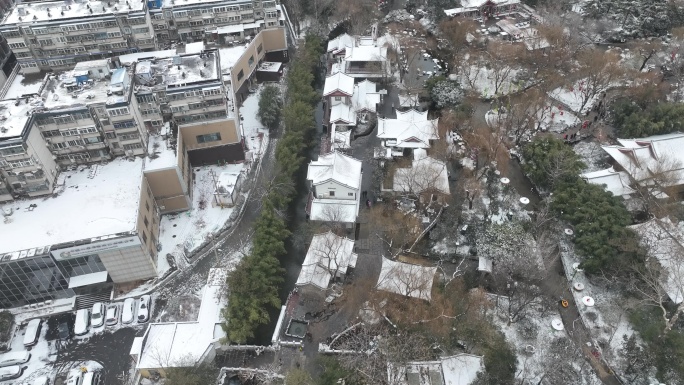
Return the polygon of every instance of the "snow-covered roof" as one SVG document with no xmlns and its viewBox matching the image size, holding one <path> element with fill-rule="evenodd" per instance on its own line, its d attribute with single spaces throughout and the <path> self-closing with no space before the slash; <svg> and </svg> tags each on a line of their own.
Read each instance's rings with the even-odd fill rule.
<svg viewBox="0 0 684 385">
<path fill-rule="evenodd" d="M 413 150 L 412 168 L 397 168 L 393 180 L 393 190 L 399 192 L 419 194 L 427 190 L 436 189 L 445 194 L 450 194 L 447 167 L 445 162 L 429 157 L 424 149 L 417 148 Z"/>
<path fill-rule="evenodd" d="M 80 166 L 77 171 L 62 172 L 59 176 L 53 195 L 49 198 L 40 198 L 17 201 L 1 206 L 5 210 L 14 210 L 9 220 L 0 225 L 0 253 L 8 252 L 116 234 L 135 230 L 142 177 L 143 160 L 139 157 L 131 161 L 122 158 L 118 158 L 104 165 Z"/>
<path fill-rule="evenodd" d="M 649 180 L 655 177 L 659 179 L 659 184 L 667 186 L 684 184 L 684 138 L 684 134 L 680 133 L 673 134 L 659 135 L 638 139 L 618 139 L 619 145 L 605 146 L 601 147 L 638 183 L 649 184 Z"/>
<path fill-rule="evenodd" d="M 354 78 L 343 73 L 339 72 L 334 74 L 327 77 L 325 81 L 323 95 L 324 97 L 329 95 L 333 93 L 342 93 L 348 96 L 352 96 L 354 92 Z"/>
<path fill-rule="evenodd" d="M 666 273 L 662 275 L 660 284 L 672 302 L 679 305 L 684 299 L 684 234 L 667 218 L 661 220 L 656 218 L 644 223 L 631 226 L 629 227 L 640 236 L 640 243 L 647 248 L 650 256 L 654 256 L 658 261 Z"/>
<path fill-rule="evenodd" d="M 331 221 L 343 223 L 355 223 L 359 209 L 359 199 L 321 199 L 315 198 L 312 200 L 310 214 L 309 218 L 314 221 L 322 221 L 329 222 Z"/>
<path fill-rule="evenodd" d="M 164 50 L 147 52 L 138 52 L 124 55 L 120 55 L 118 58 L 121 64 L 131 64 L 139 61 L 143 59 L 155 59 L 172 57 L 177 55 L 177 51 L 174 47 L 173 49 Z"/>
<path fill-rule="evenodd" d="M 89 76 L 90 80 L 85 82 L 78 81 L 75 75 L 75 71 L 68 71 L 56 74 L 47 78 L 42 94 L 45 108 L 56 109 L 88 106 L 88 105 L 104 103 L 109 104 L 127 103 L 129 100 L 129 88 L 131 84 L 130 74 L 124 67 L 111 74 L 111 82 L 104 79 L 94 79 Z"/>
<path fill-rule="evenodd" d="M 430 301 L 434 277 L 437 270 L 437 267 L 429 267 L 398 262 L 387 259 L 383 257 L 382 266 L 376 289 L 425 300 Z"/>
<path fill-rule="evenodd" d="M 480 7 L 486 3 L 491 2 L 499 6 L 501 5 L 518 4 L 521 2 L 518 0 L 461 0 L 461 6 L 465 8 L 473 8 Z"/>
<path fill-rule="evenodd" d="M 222 172 L 219 176 L 217 181 L 217 185 L 216 192 L 222 194 L 232 194 L 232 193 L 236 186 L 240 177 L 240 172 Z"/>
<path fill-rule="evenodd" d="M 57 1 L 23 2 L 19 5 L 12 8 L 2 22 L 2 25 L 6 25 L 27 23 L 34 23 L 46 21 L 61 21 L 59 25 L 64 26 L 82 24 L 89 21 L 94 18 L 101 18 L 104 16 L 113 16 L 119 14 L 135 14 L 135 17 L 144 19 L 145 15 L 137 12 L 143 11 L 145 2 L 130 1 L 128 5 L 125 5 L 115 2 L 100 0 L 92 0 L 84 2 L 69 1 L 65 0 L 63 1 Z M 39 24 L 39 28 L 44 26 Z"/>
<path fill-rule="evenodd" d="M 469 385 L 475 380 L 479 371 L 483 369 L 483 360 L 481 356 L 466 354 L 459 354 L 452 356 L 446 357 L 433 361 L 417 361 L 399 365 L 390 363 L 388 365 L 388 372 L 389 382 L 398 385 Z"/>
<path fill-rule="evenodd" d="M 332 147 L 333 150 L 341 149 L 342 150 L 351 149 L 351 136 L 352 130 L 342 131 L 338 131 L 336 128 L 337 124 L 332 124 L 331 127 Z"/>
<path fill-rule="evenodd" d="M 318 160 L 310 162 L 307 173 L 307 180 L 311 180 L 314 186 L 329 181 L 334 181 L 343 185 L 356 189 L 360 188 L 362 162 L 354 158 L 339 152 L 335 151 L 328 154 L 319 156 Z"/>
<path fill-rule="evenodd" d="M 356 111 L 364 111 L 376 112 L 377 106 L 381 101 L 381 97 L 377 90 L 377 84 L 367 80 L 363 80 L 354 86 L 354 89 L 352 97 L 352 103 Z"/>
<path fill-rule="evenodd" d="M 490 259 L 485 257 L 479 256 L 478 259 L 478 271 L 482 271 L 484 272 L 491 273 L 493 268 L 493 261 Z"/>
<path fill-rule="evenodd" d="M 430 148 L 430 140 L 439 139 L 437 129 L 438 119 L 428 120 L 427 115 L 427 111 L 421 112 L 412 109 L 405 112 L 397 111 L 397 119 L 378 119 L 378 132 L 377 136 L 382 139 L 395 139 L 396 143 L 387 146 L 406 148 Z"/>
<path fill-rule="evenodd" d="M 336 53 L 348 47 L 352 47 L 355 43 L 355 39 L 351 36 L 346 33 L 344 33 L 329 41 L 327 47 L 327 52 Z"/>
<path fill-rule="evenodd" d="M 43 101 L 37 97 L 32 97 L 27 104 L 22 99 L 17 106 L 17 100 L 10 100 L 0 101 L 0 140 L 21 136 L 32 111 L 36 108 L 43 106 Z"/>
<path fill-rule="evenodd" d="M 604 185 L 606 190 L 612 193 L 613 195 L 627 197 L 636 191 L 630 187 L 631 182 L 629 175 L 623 171 L 617 172 L 611 167 L 607 169 L 582 174 L 581 177 L 590 183 L 598 185 Z"/>
<path fill-rule="evenodd" d="M 332 106 L 330 114 L 330 123 L 333 123 L 341 125 L 346 125 L 355 126 L 357 122 L 357 115 L 353 105 L 349 105 L 341 103 Z"/>
<path fill-rule="evenodd" d="M 136 367 L 137 369 L 173 367 L 178 365 L 191 366 L 197 363 L 207 351 L 210 346 L 225 336 L 220 325 L 222 321 L 221 310 L 224 304 L 222 290 L 227 273 L 226 269 L 212 268 L 209 273 L 208 281 L 203 290 L 202 298 L 197 321 L 191 322 L 152 323 L 146 333 Z"/>
<path fill-rule="evenodd" d="M 296 285 L 306 285 L 311 284 L 325 290 L 328 286 L 333 274 L 346 275 L 349 267 L 354 268 L 358 257 L 353 251 L 354 247 L 354 241 L 350 239 L 338 236 L 330 232 L 314 235 L 308 250 L 299 276 Z"/>
<path fill-rule="evenodd" d="M 170 138 L 165 135 L 151 134 L 148 141 L 148 157 L 145 162 L 144 171 L 146 172 L 160 170 L 170 168 L 178 167 L 177 153 L 177 149 L 174 149 L 170 142 Z M 167 125 L 170 123 L 164 123 Z"/>
<path fill-rule="evenodd" d="M 248 43 L 244 45 L 239 45 L 231 47 L 220 48 L 219 51 L 221 71 L 224 74 L 230 74 L 233 66 L 238 62 L 240 58 L 244 53 L 249 45 Z"/>
<path fill-rule="evenodd" d="M 400 107 L 408 108 L 412 108 L 417 106 L 420 104 L 419 99 L 419 95 L 417 94 L 399 94 L 399 103 Z"/>
<path fill-rule="evenodd" d="M 345 61 L 350 62 L 372 62 L 387 61 L 387 47 L 382 47 L 371 45 L 361 45 L 359 46 L 353 46 L 346 49 L 345 54 Z"/>
<path fill-rule="evenodd" d="M 163 75 L 164 79 L 164 83 L 168 86 L 174 86 L 183 85 L 210 80 L 219 80 L 218 58 L 214 51 L 208 51 L 203 54 L 183 54 L 183 55 L 154 60 L 151 67 L 155 74 Z"/>
</svg>

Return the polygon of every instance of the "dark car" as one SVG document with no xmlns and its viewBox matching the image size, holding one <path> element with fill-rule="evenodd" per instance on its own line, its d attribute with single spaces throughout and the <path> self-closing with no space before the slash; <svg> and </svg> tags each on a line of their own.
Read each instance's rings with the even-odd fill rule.
<svg viewBox="0 0 684 385">
<path fill-rule="evenodd" d="M 67 340 L 71 338 L 72 334 L 71 329 L 67 321 L 61 321 L 63 322 L 58 323 L 57 328 L 58 332 L 58 336 L 60 340 Z"/>
</svg>

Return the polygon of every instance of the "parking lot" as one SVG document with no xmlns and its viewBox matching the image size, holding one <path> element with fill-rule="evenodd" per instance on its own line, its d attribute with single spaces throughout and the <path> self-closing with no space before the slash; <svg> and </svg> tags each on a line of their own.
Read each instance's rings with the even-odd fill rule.
<svg viewBox="0 0 684 385">
<path fill-rule="evenodd" d="M 53 384 L 63 384 L 69 372 L 82 367 L 98 371 L 100 380 L 99 385 L 114 385 L 123 384 L 131 369 L 130 349 L 134 338 L 143 335 L 149 322 L 138 323 L 137 317 L 139 304 L 137 300 L 133 305 L 133 314 L 129 316 L 131 324 L 121 324 L 122 308 L 123 301 L 114 304 L 118 310 L 115 320 L 103 320 L 102 325 L 95 327 L 90 322 L 90 311 L 83 319 L 89 320 L 87 331 L 77 336 L 74 329 L 79 329 L 76 312 L 69 312 L 43 317 L 38 337 L 33 345 L 25 346 L 24 338 L 28 329 L 26 320 L 14 331 L 10 346 L 10 352 L 28 351 L 31 355 L 29 361 L 21 365 L 23 371 L 19 378 L 1 382 L 0 384 L 27 384 L 39 377 L 47 376 Z M 103 305 L 102 310 L 106 313 L 107 306 Z"/>
</svg>

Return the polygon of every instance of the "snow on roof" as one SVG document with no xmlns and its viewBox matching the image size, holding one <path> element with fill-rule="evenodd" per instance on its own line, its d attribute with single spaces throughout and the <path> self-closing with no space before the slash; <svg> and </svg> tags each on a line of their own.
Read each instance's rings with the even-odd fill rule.
<svg viewBox="0 0 684 385">
<path fill-rule="evenodd" d="M 649 255 L 655 257 L 667 274 L 663 274 L 660 283 L 670 299 L 676 304 L 680 304 L 684 299 L 684 234 L 668 219 L 660 220 L 656 218 L 647 222 L 631 226 L 630 229 L 634 230 L 640 237 L 640 243 L 647 248 Z"/>
<path fill-rule="evenodd" d="M 257 71 L 264 72 L 279 72 L 282 66 L 282 63 L 278 62 L 272 62 L 264 61 L 258 66 Z"/>
<path fill-rule="evenodd" d="M 364 45 L 360 46 L 353 46 L 345 50 L 345 61 L 350 62 L 361 61 L 359 62 L 378 61 L 387 61 L 387 47 L 380 47 L 372 45 Z"/>
<path fill-rule="evenodd" d="M 28 103 L 20 99 L 18 106 L 17 104 L 17 100 L 10 100 L 0 101 L 0 140 L 21 136 L 32 111 L 36 108 L 43 106 L 43 101 L 37 97 L 31 97 Z"/>
<path fill-rule="evenodd" d="M 438 119 L 430 120 L 427 119 L 427 111 L 421 112 L 412 109 L 405 112 L 397 111 L 397 119 L 378 119 L 378 138 L 396 140 L 396 144 L 387 144 L 393 147 L 412 148 L 430 148 L 430 140 L 440 139 L 437 133 L 437 127 Z"/>
<path fill-rule="evenodd" d="M 63 72 L 47 78 L 41 95 L 44 101 L 44 107 L 51 109 L 55 109 L 75 107 L 83 107 L 98 103 L 112 104 L 121 103 L 125 103 L 129 101 L 129 94 L 130 78 L 125 81 L 127 70 L 122 68 L 118 70 L 118 79 L 115 78 L 113 73 L 111 82 L 105 78 L 97 79 L 91 79 L 86 82 L 79 82 L 74 75 L 74 71 Z M 113 86 L 117 79 L 119 85 Z M 109 92 L 115 88 L 117 93 Z"/>
<path fill-rule="evenodd" d="M 388 369 L 389 382 L 399 385 L 469 385 L 475 380 L 479 371 L 483 369 L 483 360 L 481 356 L 466 354 L 460 354 L 452 356 L 445 357 L 435 361 L 415 361 L 400 365 L 389 363 Z"/>
<path fill-rule="evenodd" d="M 346 47 L 352 47 L 355 43 L 355 39 L 351 36 L 346 33 L 344 33 L 333 39 L 328 42 L 327 51 L 328 52 L 336 53 L 342 50 Z"/>
<path fill-rule="evenodd" d="M 607 169 L 582 174 L 581 177 L 590 183 L 598 185 L 604 185 L 606 190 L 617 196 L 629 196 L 636 191 L 630 187 L 631 181 L 629 176 L 630 175 L 623 171 L 617 172 L 611 167 Z"/>
<path fill-rule="evenodd" d="M 354 86 L 354 89 L 352 97 L 352 104 L 357 111 L 367 111 L 376 112 L 378 103 L 380 103 L 381 99 L 380 93 L 377 92 L 377 84 L 367 80 L 363 80 Z"/>
<path fill-rule="evenodd" d="M 354 126 L 357 122 L 357 115 L 353 105 L 349 105 L 341 103 L 332 106 L 330 114 L 330 123 L 335 123 L 341 125 L 349 125 Z"/>
<path fill-rule="evenodd" d="M 382 266 L 376 289 L 391 292 L 401 295 L 430 301 L 434 277 L 437 270 L 437 267 L 429 267 L 410 264 L 390 260 L 383 257 Z"/>
<path fill-rule="evenodd" d="M 337 125 L 333 123 L 331 126 L 331 137 L 333 138 L 332 145 L 333 150 L 339 149 L 343 150 L 351 148 L 351 136 L 352 130 L 342 131 L 338 131 L 336 128 Z"/>
<path fill-rule="evenodd" d="M 397 168 L 393 180 L 393 191 L 419 194 L 427 190 L 436 189 L 445 194 L 450 194 L 447 167 L 445 162 L 436 159 L 428 156 L 426 150 L 418 148 L 413 150 L 413 159 L 411 168 Z"/>
<path fill-rule="evenodd" d="M 317 185 L 329 181 L 334 181 L 343 185 L 356 189 L 360 188 L 362 162 L 354 158 L 339 152 L 335 151 L 328 154 L 319 156 L 318 160 L 310 162 L 307 173 L 307 179 L 312 181 L 313 185 Z"/>
<path fill-rule="evenodd" d="M 139 61 L 145 59 L 156 59 L 172 57 L 177 55 L 177 51 L 174 47 L 173 49 L 164 50 L 148 52 L 140 52 L 123 55 L 117 56 L 121 64 L 131 64 Z"/>
<path fill-rule="evenodd" d="M 240 176 L 240 172 L 222 172 L 217 179 L 217 185 L 216 192 L 222 194 L 232 194 L 232 193 L 236 186 Z"/>
<path fill-rule="evenodd" d="M 146 172 L 159 170 L 176 167 L 178 166 L 177 153 L 177 149 L 173 148 L 170 142 L 171 138 L 162 135 L 154 134 L 150 134 L 148 142 L 148 157 L 145 162 L 144 171 Z"/>
<path fill-rule="evenodd" d="M 116 14 L 129 14 L 138 12 L 144 9 L 145 3 L 140 1 L 129 1 L 129 4 L 100 0 L 91 0 L 82 2 L 65 0 L 64 1 L 28 2 L 23 2 L 12 9 L 2 21 L 2 25 L 21 23 L 35 23 L 41 21 L 62 21 L 58 24 L 62 26 L 81 24 L 88 21 L 93 18 L 101 18 L 104 16 L 113 16 Z M 133 15 L 137 18 L 145 18 L 145 14 Z"/>
<path fill-rule="evenodd" d="M 353 252 L 354 246 L 354 241 L 350 239 L 338 236 L 330 232 L 314 235 L 308 250 L 299 276 L 296 285 L 304 285 L 311 284 L 325 290 L 328 286 L 333 274 L 346 275 L 348 268 L 355 268 L 358 255 Z"/>
<path fill-rule="evenodd" d="M 480 7 L 490 1 L 496 5 L 500 5 L 519 4 L 521 0 L 461 0 L 461 6 L 465 8 L 473 8 Z"/>
<path fill-rule="evenodd" d="M 309 218 L 314 221 L 318 221 L 348 223 L 355 223 L 359 209 L 359 199 L 320 199 L 314 198 L 312 202 Z"/>
<path fill-rule="evenodd" d="M 655 177 L 659 178 L 659 184 L 667 186 L 678 185 L 684 183 L 684 137 L 683 133 L 674 133 L 665 135 L 659 135 L 638 139 L 618 139 L 619 145 L 603 146 L 602 148 L 636 181 L 643 183 Z"/>
<path fill-rule="evenodd" d="M 249 44 L 245 44 L 232 47 L 221 48 L 217 51 L 219 51 L 221 70 L 222 74 L 230 74 L 233 67 L 239 60 L 246 50 Z"/>
<path fill-rule="evenodd" d="M 187 43 L 185 45 L 185 53 L 188 54 L 197 54 L 202 52 L 205 48 L 204 42 L 200 41 L 199 42 Z"/>
<path fill-rule="evenodd" d="M 164 83 L 168 86 L 176 86 L 209 80 L 219 80 L 218 58 L 213 50 L 202 54 L 193 54 L 177 56 L 154 60 L 151 67 L 155 74 L 163 74 L 164 78 Z"/>
<path fill-rule="evenodd" d="M 491 259 L 485 257 L 479 256 L 478 259 L 478 271 L 481 271 L 491 273 L 493 268 L 493 263 Z"/>
<path fill-rule="evenodd" d="M 227 273 L 225 269 L 211 268 L 207 284 L 203 289 L 202 299 L 197 321 L 193 322 L 159 323 L 154 323 L 149 326 L 137 364 L 137 369 L 171 367 L 178 365 L 190 366 L 197 363 L 213 343 L 224 337 L 221 328 L 215 327 L 222 322 L 221 311 L 224 304 L 222 290 Z"/>
<path fill-rule="evenodd" d="M 336 92 L 340 92 L 348 96 L 352 96 L 355 88 L 354 83 L 354 78 L 343 73 L 339 72 L 334 74 L 327 77 L 325 81 L 323 95 L 324 97 Z"/>
<path fill-rule="evenodd" d="M 80 166 L 78 171 L 63 172 L 59 175 L 54 194 L 47 198 L 39 198 L 12 202 L 4 205 L 3 209 L 14 209 L 11 220 L 0 224 L 0 253 L 9 252 L 40 246 L 50 245 L 103 236 L 135 230 L 142 177 L 143 160 L 139 157 L 129 161 L 123 158 L 118 158 L 104 165 Z M 32 209 L 28 208 L 33 204 L 37 205 Z"/>
<path fill-rule="evenodd" d="M 2 99 L 13 100 L 20 96 L 25 95 L 35 94 L 39 93 L 43 84 L 43 77 L 32 76 L 32 80 L 27 81 L 25 75 L 17 73 L 13 80 L 11 84 L 5 93 L 2 97 Z"/>
</svg>

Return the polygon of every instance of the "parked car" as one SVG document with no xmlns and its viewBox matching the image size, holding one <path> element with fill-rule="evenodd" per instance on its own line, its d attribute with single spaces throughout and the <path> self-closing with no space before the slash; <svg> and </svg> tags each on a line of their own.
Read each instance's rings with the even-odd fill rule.
<svg viewBox="0 0 684 385">
<path fill-rule="evenodd" d="M 82 385 L 83 383 L 83 375 L 80 371 L 76 371 L 78 372 L 71 373 L 67 376 L 66 385 Z"/>
<path fill-rule="evenodd" d="M 8 380 L 17 378 L 21 376 L 23 372 L 23 368 L 17 365 L 15 366 L 4 367 L 0 368 L 0 381 Z"/>
<path fill-rule="evenodd" d="M 149 321 L 149 311 L 150 299 L 150 295 L 143 295 L 138 301 L 137 318 L 138 322 L 143 323 Z"/>
<path fill-rule="evenodd" d="M 24 364 L 30 360 L 31 354 L 27 351 L 17 351 L 5 353 L 0 355 L 0 367 L 6 367 Z"/>
<path fill-rule="evenodd" d="M 63 322 L 58 323 L 57 327 L 58 333 L 58 338 L 61 340 L 67 340 L 71 338 L 72 334 L 71 329 L 66 321 L 61 321 Z"/>
<path fill-rule="evenodd" d="M 112 326 L 117 324 L 118 323 L 118 319 L 119 313 L 118 305 L 114 304 L 111 304 L 107 306 L 106 313 L 106 321 L 105 321 L 107 326 Z"/>
<path fill-rule="evenodd" d="M 105 309 L 105 308 L 103 303 L 95 303 L 93 306 L 92 310 L 91 319 L 91 323 L 92 327 L 99 327 L 104 325 Z"/>
<path fill-rule="evenodd" d="M 87 309 L 79 309 L 76 314 L 76 318 L 74 326 L 74 333 L 77 335 L 82 335 L 87 333 L 89 329 L 90 315 L 90 311 Z"/>
<path fill-rule="evenodd" d="M 121 322 L 124 324 L 128 324 L 132 323 L 135 318 L 135 298 L 128 298 L 124 301 L 122 309 Z"/>
<path fill-rule="evenodd" d="M 40 319 L 32 319 L 28 324 L 23 339 L 23 343 L 25 347 L 31 346 L 36 344 L 40 335 L 42 320 Z"/>
</svg>

